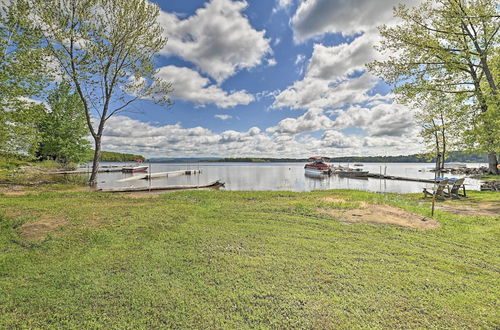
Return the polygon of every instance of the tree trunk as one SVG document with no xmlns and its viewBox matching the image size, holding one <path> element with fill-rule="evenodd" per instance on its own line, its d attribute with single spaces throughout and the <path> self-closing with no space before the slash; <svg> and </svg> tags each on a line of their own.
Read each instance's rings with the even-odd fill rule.
<svg viewBox="0 0 500 330">
<path fill-rule="evenodd" d="M 489 171 L 488 169 L 489 174 L 498 174 L 498 172 L 497 165 L 498 165 L 496 152 L 495 151 L 491 151 L 488 153 L 488 157 Z"/>
<path fill-rule="evenodd" d="M 95 148 L 91 175 L 89 179 L 89 185 L 94 187 L 97 183 L 97 177 L 99 166 L 100 159 L 101 155 L 101 136 L 97 135 L 94 140 L 95 140 Z"/>
</svg>

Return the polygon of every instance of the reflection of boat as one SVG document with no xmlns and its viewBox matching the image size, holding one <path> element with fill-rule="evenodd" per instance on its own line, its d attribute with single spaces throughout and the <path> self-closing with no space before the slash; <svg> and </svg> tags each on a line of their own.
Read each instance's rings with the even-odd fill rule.
<svg viewBox="0 0 500 330">
<path fill-rule="evenodd" d="M 349 175 L 345 176 L 343 175 L 339 175 L 340 178 L 350 179 L 359 180 L 364 180 L 368 181 L 368 176 L 364 175 L 366 176 L 357 176 Z"/>
<path fill-rule="evenodd" d="M 148 166 L 126 166 L 122 167 L 122 172 L 128 173 L 143 172 L 147 171 L 148 170 Z"/>
<path fill-rule="evenodd" d="M 308 159 L 312 162 L 306 164 L 304 167 L 305 168 L 305 172 L 306 174 L 315 175 L 320 175 L 325 174 L 329 175 L 333 172 L 332 171 L 329 165 L 325 164 L 329 159 L 328 157 L 318 156 L 313 156 Z"/>
<path fill-rule="evenodd" d="M 318 180 L 324 180 L 328 178 L 324 173 L 319 173 L 307 172 L 306 170 L 305 175 L 306 177 L 311 179 Z"/>
</svg>

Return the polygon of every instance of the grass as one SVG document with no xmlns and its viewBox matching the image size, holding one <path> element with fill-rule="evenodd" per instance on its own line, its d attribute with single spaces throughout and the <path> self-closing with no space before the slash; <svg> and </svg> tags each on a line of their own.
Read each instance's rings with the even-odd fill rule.
<svg viewBox="0 0 500 330">
<path fill-rule="evenodd" d="M 500 308 L 498 278 L 500 267 L 499 251 L 500 225 L 496 218 L 457 216 L 438 210 L 435 217 L 442 225 L 440 230 L 422 231 L 393 226 L 357 223 L 348 225 L 317 212 L 318 208 L 357 208 L 361 201 L 377 204 L 391 204 L 422 215 L 429 215 L 429 204 L 414 196 L 348 191 L 320 191 L 311 193 L 196 191 L 170 193 L 154 196 L 54 191 L 46 187 L 20 195 L 0 195 L 0 328 L 192 328 L 498 328 Z M 67 222 L 42 240 L 30 241 L 21 235 L 23 224 L 36 222 L 42 219 L 61 219 Z M 474 193 L 471 198 L 498 202 L 498 196 L 493 193 Z M 333 197 L 347 202 L 327 202 L 324 197 Z"/>
<path fill-rule="evenodd" d="M 51 175 L 46 172 L 61 169 L 62 165 L 53 160 L 49 160 L 30 162 L 13 158 L 4 157 L 0 156 L 0 184 L 16 185 L 34 185 L 51 183 L 52 184 L 62 184 L 85 185 L 88 179 L 86 175 Z M 76 166 L 73 164 L 68 164 L 69 169 Z"/>
<path fill-rule="evenodd" d="M 484 175 L 481 175 L 480 178 L 481 180 L 486 181 L 500 180 L 500 175 L 488 174 Z"/>
</svg>

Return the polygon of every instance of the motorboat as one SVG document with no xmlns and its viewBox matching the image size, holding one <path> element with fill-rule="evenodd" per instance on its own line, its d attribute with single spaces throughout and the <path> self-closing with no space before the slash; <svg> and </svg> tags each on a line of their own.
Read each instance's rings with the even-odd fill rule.
<svg viewBox="0 0 500 330">
<path fill-rule="evenodd" d="M 306 174 L 311 175 L 324 175 L 322 174 L 330 175 L 332 172 L 332 168 L 331 170 L 330 166 L 325 163 L 331 159 L 329 157 L 319 156 L 313 156 L 309 158 L 309 161 L 311 161 L 304 166 L 305 172 Z"/>
<path fill-rule="evenodd" d="M 145 172 L 148 170 L 148 166 L 126 166 L 122 167 L 122 172 L 127 173 L 144 172 Z"/>
<path fill-rule="evenodd" d="M 342 167 L 338 167 L 333 169 L 333 173 L 344 177 L 365 177 L 368 175 L 369 171 L 365 171 L 359 168 Z"/>
</svg>

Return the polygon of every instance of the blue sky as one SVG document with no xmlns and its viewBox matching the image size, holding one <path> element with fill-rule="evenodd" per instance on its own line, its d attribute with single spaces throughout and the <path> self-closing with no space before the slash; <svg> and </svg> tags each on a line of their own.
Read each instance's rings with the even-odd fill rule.
<svg viewBox="0 0 500 330">
<path fill-rule="evenodd" d="M 266 1 L 200 0 L 155 0 L 161 9 L 160 22 L 168 41 L 157 60 L 158 76 L 173 83 L 174 91 L 171 96 L 175 104 L 168 109 L 157 106 L 146 100 L 138 102 L 133 106 L 134 112 L 125 113 L 110 120 L 105 132 L 104 145 L 105 150 L 140 153 L 150 157 L 232 156 L 237 157 L 257 156 L 266 157 L 304 157 L 319 153 L 331 156 L 352 155 L 384 155 L 407 154 L 421 151 L 411 109 L 393 102 L 390 87 L 366 71 L 365 63 L 381 57 L 373 48 L 379 37 L 376 27 L 383 23 L 393 24 L 392 8 L 399 0 L 374 1 L 370 0 L 270 0 Z"/>
</svg>

